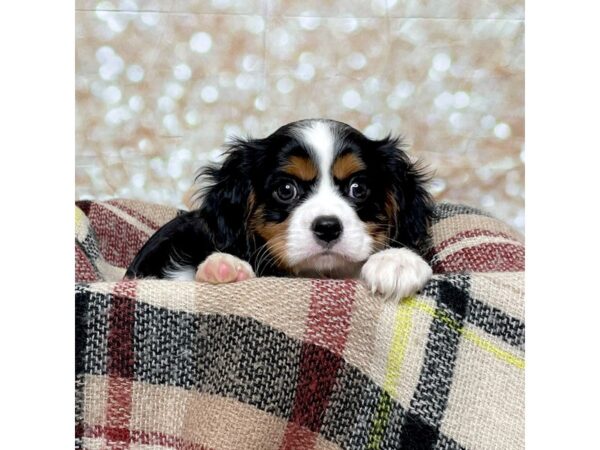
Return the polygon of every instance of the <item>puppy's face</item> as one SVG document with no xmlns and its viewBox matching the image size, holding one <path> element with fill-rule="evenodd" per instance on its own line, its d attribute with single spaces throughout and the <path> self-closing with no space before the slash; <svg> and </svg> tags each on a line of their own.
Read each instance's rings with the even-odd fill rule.
<svg viewBox="0 0 600 450">
<path fill-rule="evenodd" d="M 410 162 L 395 140 L 372 141 L 348 125 L 328 120 L 307 120 L 286 125 L 264 140 L 239 143 L 246 153 L 245 165 L 238 175 L 247 178 L 250 186 L 247 197 L 247 231 L 261 244 L 252 255 L 259 275 L 263 265 L 272 265 L 283 271 L 304 275 L 351 276 L 370 255 L 392 244 L 417 245 L 423 236 L 429 211 L 429 198 L 422 186 L 422 175 Z"/>
</svg>

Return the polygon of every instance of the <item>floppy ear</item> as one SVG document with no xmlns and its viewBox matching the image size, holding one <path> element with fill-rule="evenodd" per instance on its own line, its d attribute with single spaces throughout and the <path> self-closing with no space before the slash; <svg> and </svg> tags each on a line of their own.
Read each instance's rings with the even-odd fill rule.
<svg viewBox="0 0 600 450">
<path fill-rule="evenodd" d="M 210 166 L 202 170 L 196 178 L 206 184 L 198 193 L 200 206 L 199 211 L 217 251 L 228 252 L 241 256 L 248 251 L 248 220 L 254 206 L 254 196 L 251 179 L 251 171 L 253 158 L 256 148 L 250 140 L 236 139 L 229 145 L 224 162 L 219 166 Z"/>
<path fill-rule="evenodd" d="M 427 244 L 429 223 L 434 215 L 434 207 L 432 198 L 426 189 L 426 183 L 430 180 L 430 175 L 425 167 L 418 162 L 412 162 L 404 150 L 404 146 L 400 138 L 388 137 L 380 141 L 376 141 L 380 154 L 383 158 L 383 166 L 387 174 L 388 181 L 391 185 L 391 189 L 386 200 L 386 208 L 392 219 L 392 227 L 390 231 L 390 238 L 414 249 L 420 249 Z"/>
</svg>

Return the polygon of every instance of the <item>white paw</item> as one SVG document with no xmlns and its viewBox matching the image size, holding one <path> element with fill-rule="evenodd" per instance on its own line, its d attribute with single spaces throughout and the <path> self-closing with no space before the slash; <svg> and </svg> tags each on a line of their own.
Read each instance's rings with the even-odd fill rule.
<svg viewBox="0 0 600 450">
<path fill-rule="evenodd" d="M 221 253 L 215 252 L 209 256 L 198 266 L 194 280 L 201 282 L 206 282 L 214 284 L 228 283 L 246 280 L 255 277 L 254 272 L 250 264 L 232 255 L 225 253 Z"/>
<path fill-rule="evenodd" d="M 363 266 L 361 272 L 361 277 L 366 283 L 372 293 L 381 293 L 387 298 L 399 300 L 412 295 L 423 288 L 432 275 L 432 269 L 419 255 L 406 248 L 395 248 L 384 250 L 371 255 Z"/>
</svg>

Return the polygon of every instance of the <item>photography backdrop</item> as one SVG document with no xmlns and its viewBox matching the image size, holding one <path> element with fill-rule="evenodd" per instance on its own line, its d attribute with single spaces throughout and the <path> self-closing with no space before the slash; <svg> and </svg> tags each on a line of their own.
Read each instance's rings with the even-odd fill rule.
<svg viewBox="0 0 600 450">
<path fill-rule="evenodd" d="M 524 230 L 524 18 L 522 0 L 401 1 L 397 0 L 189 0 L 76 0 L 76 194 L 79 199 L 134 198 L 183 207 L 197 169 L 208 162 L 220 160 L 223 143 L 232 135 L 264 137 L 285 123 L 303 118 L 326 117 L 349 123 L 371 137 L 380 138 L 389 133 L 405 135 L 413 157 L 423 159 L 436 172 L 430 188 L 437 199 L 461 202 L 484 208 L 519 229 Z"/>
</svg>

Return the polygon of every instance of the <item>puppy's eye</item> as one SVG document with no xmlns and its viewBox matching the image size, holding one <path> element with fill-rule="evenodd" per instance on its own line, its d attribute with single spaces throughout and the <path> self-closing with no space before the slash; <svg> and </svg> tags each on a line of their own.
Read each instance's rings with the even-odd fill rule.
<svg viewBox="0 0 600 450">
<path fill-rule="evenodd" d="M 352 198 L 360 201 L 366 199 L 369 193 L 369 190 L 367 186 L 363 181 L 357 180 L 352 180 L 349 186 L 348 191 L 348 195 Z"/>
<path fill-rule="evenodd" d="M 295 184 L 291 182 L 285 182 L 280 185 L 276 189 L 273 194 L 275 198 L 279 201 L 283 203 L 291 203 L 297 198 L 298 194 L 298 190 Z"/>
</svg>

